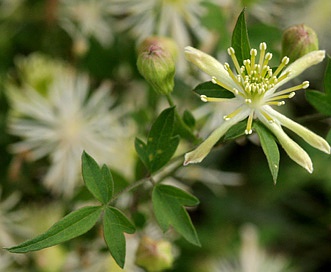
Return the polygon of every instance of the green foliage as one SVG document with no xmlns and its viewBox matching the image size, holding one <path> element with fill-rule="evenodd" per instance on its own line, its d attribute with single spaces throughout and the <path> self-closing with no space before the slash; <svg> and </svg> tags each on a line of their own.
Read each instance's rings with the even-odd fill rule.
<svg viewBox="0 0 331 272">
<path fill-rule="evenodd" d="M 183 206 L 195 206 L 199 204 L 199 200 L 192 195 L 182 190 L 172 186 L 166 185 L 158 185 L 154 187 L 152 197 L 153 206 L 155 215 L 158 222 L 163 231 L 166 231 L 171 226 L 179 233 L 188 241 L 193 244 L 200 246 L 200 242 L 195 229 L 187 212 Z"/>
<path fill-rule="evenodd" d="M 321 91 L 311 90 L 306 92 L 306 97 L 310 104 L 314 106 L 320 113 L 330 116 L 331 114 L 331 59 L 328 55 L 328 62 L 324 78 L 324 89 L 325 93 L 319 92 Z"/>
<path fill-rule="evenodd" d="M 195 118 L 194 117 L 190 111 L 186 110 L 185 110 L 183 114 L 183 120 L 186 125 L 190 128 L 193 128 L 195 126 L 196 122 Z"/>
<path fill-rule="evenodd" d="M 279 165 L 280 156 L 277 143 L 273 135 L 264 125 L 259 122 L 253 122 L 253 127 L 256 131 L 259 136 L 262 148 L 266 156 L 268 163 L 273 179 L 274 183 L 276 184 L 278 175 Z"/>
<path fill-rule="evenodd" d="M 220 86 L 210 81 L 199 84 L 195 87 L 193 91 L 197 93 L 199 95 L 206 95 L 207 97 L 222 98 L 233 98 L 234 96 L 234 94 Z"/>
<path fill-rule="evenodd" d="M 6 249 L 13 253 L 24 253 L 38 250 L 56 245 L 72 239 L 85 233 L 95 225 L 104 209 L 103 223 L 104 231 L 104 237 L 111 254 L 119 266 L 123 268 L 125 261 L 126 246 L 123 232 L 131 234 L 135 232 L 135 228 L 129 220 L 122 212 L 108 204 L 113 196 L 114 184 L 112 176 L 110 171 L 105 164 L 100 168 L 95 160 L 89 154 L 84 151 L 82 155 L 82 174 L 86 186 L 95 198 L 103 204 L 102 206 L 92 206 L 84 207 L 76 211 L 72 212 L 56 223 L 44 233 L 32 239 L 13 247 Z"/>
<path fill-rule="evenodd" d="M 136 138 L 135 143 L 135 147 L 138 154 L 140 158 L 148 169 L 151 174 L 163 167 L 171 158 L 176 150 L 179 143 L 179 136 L 173 136 L 174 123 L 175 119 L 174 116 L 174 112 L 175 108 L 171 107 L 163 111 L 159 116 L 152 126 L 147 139 L 147 145 L 140 139 Z"/>
<path fill-rule="evenodd" d="M 27 253 L 25 252 L 40 250 L 44 248 L 53 246 L 64 242 L 74 238 L 81 235 L 85 233 L 93 227 L 97 221 L 102 211 L 102 207 L 98 206 L 88 206 L 80 209 L 69 214 L 62 219 L 56 223 L 44 233 L 30 240 L 24 242 L 16 246 L 6 249 L 13 253 Z"/>
<path fill-rule="evenodd" d="M 233 140 L 237 138 L 245 135 L 245 131 L 247 123 L 247 120 L 244 120 L 240 122 L 233 126 L 227 131 L 222 140 L 224 141 L 228 141 Z"/>
<path fill-rule="evenodd" d="M 248 36 L 248 32 L 245 17 L 245 9 L 243 9 L 243 10 L 239 16 L 234 29 L 232 36 L 231 45 L 234 49 L 236 53 L 236 56 L 238 60 L 239 64 L 242 64 L 244 59 L 250 59 L 250 44 Z"/>
<path fill-rule="evenodd" d="M 95 160 L 88 154 L 84 151 L 82 155 L 82 173 L 85 184 L 88 189 L 93 195 L 97 199 L 103 204 L 107 204 L 110 200 L 112 196 L 114 188 L 113 179 L 111 174 L 107 166 L 103 165 L 101 170 Z"/>
<path fill-rule="evenodd" d="M 131 234 L 135 232 L 135 228 L 134 226 L 121 211 L 113 207 L 108 206 L 105 210 L 103 220 L 104 238 L 108 246 L 110 252 L 113 257 L 119 266 L 123 268 L 125 263 L 126 247 L 124 232 Z"/>
</svg>

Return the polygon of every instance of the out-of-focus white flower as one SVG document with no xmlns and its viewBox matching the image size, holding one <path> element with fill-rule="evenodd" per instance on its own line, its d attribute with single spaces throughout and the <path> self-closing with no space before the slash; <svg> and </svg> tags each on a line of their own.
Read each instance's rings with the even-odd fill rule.
<svg viewBox="0 0 331 272">
<path fill-rule="evenodd" d="M 2 198 L 2 190 L 0 187 L 0 247 L 4 247 L 11 246 L 16 243 L 18 239 L 26 238 L 30 233 L 29 229 L 24 225 L 23 226 L 23 221 L 27 218 L 27 214 L 21 210 L 14 210 L 15 206 L 17 205 L 20 200 L 20 196 L 18 193 L 14 193 L 9 196 L 5 199 Z"/>
<path fill-rule="evenodd" d="M 25 153 L 31 161 L 37 160 L 44 157 L 49 157 L 50 165 L 47 173 L 44 178 L 45 185 L 53 191 L 67 196 L 71 196 L 77 183 L 80 179 L 81 157 L 82 151 L 85 150 L 100 163 L 104 163 L 120 171 L 125 170 L 124 175 L 128 176 L 132 171 L 134 157 L 133 144 L 128 144 L 135 127 L 121 122 L 122 110 L 110 109 L 113 104 L 113 100 L 109 92 L 109 84 L 103 84 L 96 90 L 90 94 L 89 89 L 89 79 L 83 75 L 77 75 L 71 70 L 65 68 L 62 72 L 55 74 L 52 82 L 49 86 L 46 94 L 42 94 L 30 86 L 26 85 L 22 89 L 11 88 L 8 95 L 12 110 L 8 123 L 9 133 L 18 136 L 23 140 L 12 145 L 9 149 L 14 153 Z"/>
<path fill-rule="evenodd" d="M 62 271 L 71 272 L 143 272 L 143 270 L 138 267 L 134 264 L 135 258 L 135 253 L 138 246 L 139 241 L 136 235 L 126 235 L 126 257 L 124 269 L 120 268 L 115 261 L 111 256 L 109 252 L 100 250 L 104 245 L 103 239 L 96 239 L 84 249 L 84 247 L 79 250 L 70 252 L 63 267 Z"/>
<path fill-rule="evenodd" d="M 241 234 L 241 246 L 239 256 L 233 259 L 226 259 L 218 261 L 215 265 L 212 271 L 223 272 L 266 272 L 264 271 L 273 272 L 288 272 L 293 270 L 289 266 L 287 259 L 282 256 L 276 255 L 272 255 L 268 254 L 265 250 L 261 249 L 258 243 L 258 237 L 256 228 L 252 225 L 248 224 L 242 227 Z"/>
<path fill-rule="evenodd" d="M 18 192 L 13 193 L 6 198 L 3 198 L 2 188 L 0 188 L 0 271 L 22 271 L 13 268 L 12 264 L 17 263 L 24 264 L 26 260 L 26 256 L 22 255 L 15 255 L 11 254 L 3 249 L 5 247 L 9 247 L 30 236 L 32 231 L 29 227 L 24 224 L 28 217 L 28 213 L 24 210 L 16 208 L 21 198 Z"/>
<path fill-rule="evenodd" d="M 96 1 L 92 0 L 73 0 L 69 1 L 65 0 L 59 0 L 58 15 L 59 23 L 68 34 L 73 38 L 75 50 L 82 51 L 81 54 L 89 48 L 88 38 L 93 37 L 100 42 L 100 44 L 106 47 L 113 41 L 113 32 L 114 24 L 109 12 L 109 0 L 100 0 Z"/>
<path fill-rule="evenodd" d="M 205 14 L 206 10 L 202 3 L 206 1 L 196 0 L 146 0 L 142 1 L 130 0 L 111 0 L 112 4 L 111 9 L 114 14 L 123 16 L 123 18 L 119 23 L 119 27 L 123 29 L 129 29 L 133 35 L 139 42 L 146 38 L 153 35 L 170 37 L 176 42 L 179 48 L 192 44 L 192 35 L 200 42 L 208 41 L 211 36 L 210 32 L 201 24 L 201 17 Z M 177 72 L 181 72 L 185 64 L 183 54 L 179 54 L 178 67 Z"/>
<path fill-rule="evenodd" d="M 235 72 L 232 71 L 228 63 L 222 64 L 212 57 L 201 51 L 191 47 L 187 47 L 185 52 L 187 59 L 203 71 L 212 77 L 212 81 L 227 90 L 233 94 L 233 98 L 218 98 L 201 95 L 201 100 L 205 102 L 221 102 L 225 103 L 230 102 L 236 104 L 236 109 L 223 117 L 225 121 L 218 128 L 213 131 L 207 139 L 194 150 L 186 154 L 184 165 L 191 163 L 199 163 L 205 158 L 216 143 L 230 128 L 242 120 L 247 119 L 245 134 L 252 134 L 252 124 L 254 119 L 258 119 L 273 133 L 289 156 L 293 160 L 311 173 L 313 170 L 311 159 L 307 153 L 283 131 L 282 126 L 286 127 L 296 133 L 308 143 L 314 147 L 330 155 L 330 146 L 324 139 L 301 125 L 295 122 L 273 109 L 272 106 L 280 106 L 286 103 L 283 101 L 288 98 L 292 98 L 297 90 L 304 89 L 309 86 L 309 82 L 305 81 L 298 85 L 280 91 L 279 88 L 308 68 L 322 61 L 325 56 L 325 51 L 321 50 L 313 51 L 296 60 L 286 68 L 284 67 L 290 62 L 288 57 L 283 58 L 278 68 L 273 71 L 268 64 L 272 57 L 272 53 L 266 52 L 267 47 L 265 43 L 261 43 L 259 57 L 256 49 L 251 49 L 250 53 L 251 58 L 245 60 L 239 64 L 233 48 L 229 47 L 228 52 L 235 66 Z"/>
</svg>

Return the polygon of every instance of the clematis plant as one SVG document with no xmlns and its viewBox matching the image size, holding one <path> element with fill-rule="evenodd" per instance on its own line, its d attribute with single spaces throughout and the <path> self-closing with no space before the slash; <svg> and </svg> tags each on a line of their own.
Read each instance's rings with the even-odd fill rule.
<svg viewBox="0 0 331 272">
<path fill-rule="evenodd" d="M 266 42 L 261 42 L 259 48 L 259 52 L 255 49 L 249 49 L 249 58 L 245 59 L 240 63 L 238 59 L 234 48 L 230 47 L 227 51 L 231 58 L 234 66 L 233 70 L 228 63 L 221 63 L 211 56 L 199 50 L 189 46 L 185 48 L 185 53 L 187 60 L 195 65 L 201 70 L 211 76 L 211 81 L 232 94 L 225 97 L 214 97 L 203 94 L 199 95 L 203 102 L 219 102 L 226 103 L 230 101 L 236 105 L 235 110 L 224 116 L 224 122 L 217 128 L 193 151 L 186 153 L 185 158 L 184 165 L 201 162 L 208 154 L 212 148 L 229 129 L 241 121 L 247 118 L 245 134 L 252 134 L 254 120 L 259 120 L 277 139 L 291 159 L 306 169 L 310 173 L 314 172 L 312 162 L 308 154 L 293 140 L 285 133 L 282 127 L 286 127 L 294 132 L 312 146 L 328 154 L 330 153 L 330 146 L 324 139 L 303 126 L 295 122 L 284 115 L 276 111 L 274 108 L 285 104 L 285 100 L 293 97 L 298 90 L 305 89 L 309 86 L 309 81 L 304 81 L 298 85 L 283 89 L 284 84 L 297 76 L 310 67 L 321 62 L 325 56 L 325 51 L 321 50 L 316 50 L 308 53 L 287 66 L 289 62 L 289 58 L 285 56 L 277 68 L 273 69 L 269 66 L 269 62 L 272 58 L 272 54 L 266 51 L 267 47 Z"/>
</svg>

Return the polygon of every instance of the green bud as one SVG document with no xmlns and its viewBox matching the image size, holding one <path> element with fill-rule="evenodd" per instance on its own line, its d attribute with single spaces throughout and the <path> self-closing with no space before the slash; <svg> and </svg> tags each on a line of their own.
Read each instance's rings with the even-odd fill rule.
<svg viewBox="0 0 331 272">
<path fill-rule="evenodd" d="M 292 62 L 301 57 L 314 50 L 318 50 L 318 39 L 315 31 L 311 28 L 303 24 L 290 27 L 284 31 L 282 39 L 282 53 L 283 57 L 285 56 L 289 57 L 291 62 Z"/>
<path fill-rule="evenodd" d="M 140 73 L 153 88 L 157 93 L 162 94 L 168 94 L 172 92 L 174 86 L 175 64 L 175 59 L 177 56 L 177 50 L 176 46 L 172 40 L 164 37 L 149 37 L 142 42 L 138 49 L 138 55 L 137 66 Z"/>
<path fill-rule="evenodd" d="M 154 240 L 148 237 L 143 237 L 141 240 L 136 253 L 136 264 L 149 272 L 153 272 L 162 271 L 171 268 L 173 263 L 174 258 L 173 256 L 171 243 L 167 241 L 163 240 Z"/>
</svg>

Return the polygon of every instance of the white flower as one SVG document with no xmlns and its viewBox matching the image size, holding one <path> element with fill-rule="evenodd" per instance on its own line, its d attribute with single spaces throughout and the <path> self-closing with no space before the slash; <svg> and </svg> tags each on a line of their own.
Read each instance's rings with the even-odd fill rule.
<svg viewBox="0 0 331 272">
<path fill-rule="evenodd" d="M 25 226 L 23 226 L 23 221 L 27 219 L 27 214 L 21 210 L 14 211 L 15 206 L 19 203 L 21 198 L 19 193 L 14 193 L 8 196 L 5 200 L 2 195 L 2 190 L 0 187 L 0 244 L 3 248 L 3 246 L 10 246 L 16 243 L 18 239 L 26 238 L 30 233 L 29 229 Z"/>
<path fill-rule="evenodd" d="M 100 42 L 100 44 L 106 47 L 113 41 L 113 32 L 114 25 L 108 9 L 109 5 L 109 0 L 100 0 L 96 1 L 92 0 L 72 0 L 70 1 L 64 0 L 59 1 L 59 9 L 58 16 L 60 24 L 63 28 L 73 39 L 76 44 L 75 46 L 82 46 L 84 51 L 84 46 L 88 48 L 88 38 L 93 37 Z"/>
<path fill-rule="evenodd" d="M 297 144 L 290 138 L 285 133 L 281 127 L 284 126 L 296 133 L 308 143 L 314 147 L 328 154 L 330 153 L 330 145 L 321 137 L 283 115 L 274 110 L 271 106 L 280 106 L 285 104 L 284 99 L 291 98 L 295 95 L 295 91 L 309 87 L 309 82 L 305 80 L 302 84 L 282 90 L 278 90 L 281 86 L 298 75 L 311 66 L 321 62 L 325 56 L 325 51 L 320 50 L 311 52 L 297 60 L 285 68 L 289 61 L 287 57 L 283 58 L 278 68 L 274 71 L 267 65 L 273 54 L 265 52 L 267 47 L 265 43 L 261 43 L 259 57 L 256 49 L 251 49 L 250 53 L 251 58 L 243 61 L 242 65 L 239 64 L 232 46 L 228 49 L 228 53 L 231 57 L 235 67 L 236 72 L 234 74 L 228 63 L 222 64 L 212 57 L 192 47 L 186 47 L 185 51 L 187 59 L 203 71 L 212 77 L 212 81 L 233 93 L 234 97 L 229 99 L 207 97 L 201 94 L 201 100 L 205 102 L 211 101 L 218 102 L 230 101 L 236 104 L 237 108 L 232 112 L 224 116 L 225 121 L 215 130 L 210 135 L 204 142 L 193 151 L 186 154 L 184 164 L 195 163 L 201 162 L 210 151 L 216 142 L 235 124 L 247 118 L 246 134 L 252 134 L 252 123 L 254 119 L 260 120 L 276 137 L 291 159 L 292 159 L 311 173 L 313 169 L 311 160 L 307 153 Z"/>
<path fill-rule="evenodd" d="M 8 124 L 9 132 L 14 135 L 21 137 L 23 140 L 10 146 L 13 153 L 26 153 L 31 160 L 36 160 L 48 156 L 50 160 L 50 167 L 44 179 L 45 185 L 56 193 L 62 193 L 67 196 L 71 196 L 81 172 L 81 154 L 84 149 L 100 163 L 105 163 L 115 168 L 127 168 L 130 172 L 134 157 L 130 153 L 134 146 L 129 146 L 127 142 L 134 128 L 127 129 L 127 126 L 122 124 L 120 120 L 122 112 L 115 109 L 111 111 L 109 110 L 113 103 L 107 84 L 103 84 L 90 95 L 89 90 L 89 82 L 87 77 L 82 75 L 75 75 L 71 70 L 66 70 L 54 76 L 53 82 L 49 87 L 47 95 L 43 95 L 27 85 L 23 90 L 12 89 L 9 95 L 12 111 Z"/>
<path fill-rule="evenodd" d="M 212 36 L 205 27 L 201 25 L 201 17 L 205 14 L 206 10 L 202 3 L 205 1 L 197 0 L 146 0 L 142 1 L 130 0 L 112 0 L 112 10 L 114 14 L 120 15 L 124 18 L 120 22 L 119 26 L 123 29 L 129 29 L 135 38 L 137 38 L 139 42 L 147 37 L 155 35 L 160 36 L 166 36 L 172 38 L 177 44 L 179 48 L 184 48 L 185 45 L 192 44 L 192 34 L 198 41 L 205 42 Z M 185 63 L 183 55 L 179 55 L 178 67 L 177 72 L 183 71 Z"/>
<path fill-rule="evenodd" d="M 294 270 L 290 268 L 290 263 L 284 256 L 276 255 L 271 255 L 265 250 L 259 247 L 258 235 L 255 225 L 248 224 L 243 226 L 240 232 L 241 240 L 241 245 L 239 254 L 235 258 L 223 259 L 215 263 L 214 267 L 210 271 L 225 272 L 266 272 L 264 271 L 273 272 L 278 272 L 290 271 Z"/>
</svg>

